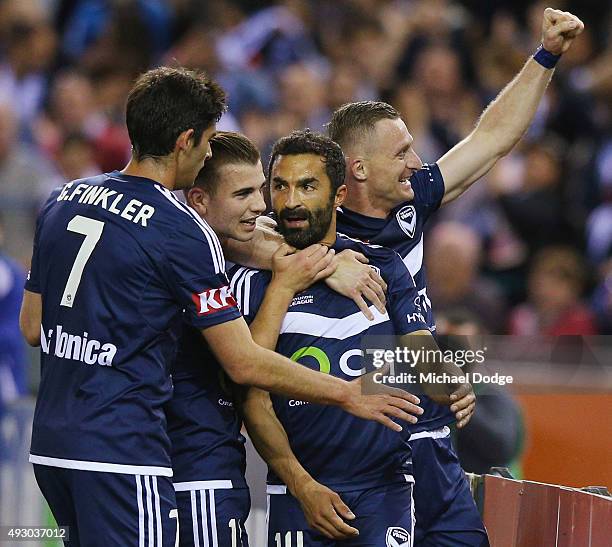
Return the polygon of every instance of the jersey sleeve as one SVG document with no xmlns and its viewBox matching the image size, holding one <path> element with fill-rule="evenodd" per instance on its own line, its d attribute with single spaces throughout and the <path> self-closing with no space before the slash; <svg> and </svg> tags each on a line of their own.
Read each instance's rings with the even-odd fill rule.
<svg viewBox="0 0 612 547">
<path fill-rule="evenodd" d="M 193 226 L 185 224 L 178 228 L 166 241 L 163 248 L 163 262 L 161 266 L 165 280 L 178 301 L 184 308 L 184 320 L 188 324 L 200 330 L 239 318 L 240 312 L 229 286 L 222 249 L 218 239 L 210 227 L 193 221 Z"/>
<path fill-rule="evenodd" d="M 420 330 L 428 330 L 425 315 L 421 308 L 419 295 L 412 276 L 397 253 L 393 252 L 387 276 L 388 281 L 387 307 L 397 335 L 407 334 Z"/>
<path fill-rule="evenodd" d="M 237 265 L 229 273 L 231 290 L 235 295 L 240 309 L 247 323 L 250 325 L 254 320 L 265 295 L 266 288 L 269 282 L 270 276 L 269 272 L 245 267 Z"/>
<path fill-rule="evenodd" d="M 51 192 L 47 200 L 42 207 L 37 218 L 33 246 L 33 250 L 30 269 L 27 275 L 24 288 L 29 291 L 35 293 L 41 293 L 41 288 L 40 269 L 38 248 L 41 228 L 45 217 L 48 211 L 56 201 L 63 187 L 58 187 Z"/>
<path fill-rule="evenodd" d="M 35 293 L 41 293 L 40 280 L 39 246 L 40 231 L 43 220 L 43 213 L 41 212 L 37 218 L 33 245 L 33 249 L 30 267 L 29 271 L 28 271 L 24 288 L 28 291 Z"/>
<path fill-rule="evenodd" d="M 410 179 L 411 186 L 414 192 L 414 199 L 411 203 L 420 209 L 427 217 L 438 209 L 440 205 L 445 192 L 444 181 L 439 167 L 435 164 L 424 164 L 422 168 L 414 173 Z"/>
</svg>

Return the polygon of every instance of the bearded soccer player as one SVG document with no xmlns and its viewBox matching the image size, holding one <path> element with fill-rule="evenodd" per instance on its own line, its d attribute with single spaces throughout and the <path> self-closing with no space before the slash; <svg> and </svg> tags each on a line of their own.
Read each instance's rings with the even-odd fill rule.
<svg viewBox="0 0 612 547">
<path fill-rule="evenodd" d="M 145 545 L 174 545 L 176 540 L 176 502 L 172 480 L 170 447 L 163 408 L 173 391 L 168 370 L 182 320 L 201 332 L 232 380 L 330 404 L 337 404 L 364 417 L 387 421 L 387 411 L 394 416 L 410 403 L 399 396 L 363 396 L 359 385 L 339 381 L 333 385 L 323 374 L 297 374 L 291 361 L 255 344 L 229 290 L 221 244 L 211 228 L 170 192 L 190 186 L 211 152 L 208 142 L 225 107 L 225 94 L 219 86 L 203 74 L 179 68 L 162 67 L 147 72 L 137 80 L 127 99 L 126 122 L 133 148 L 132 157 L 125 169 L 69 183 L 49 200 L 38 218 L 30 276 L 26 284 L 20 319 L 21 329 L 30 345 L 41 345 L 41 383 L 35 410 L 30 457 L 38 483 L 59 525 L 70 527 L 69 546 Z"/>
<path fill-rule="evenodd" d="M 334 113 L 328 127 L 330 137 L 341 145 L 347 159 L 347 197 L 338 214 L 338 230 L 352 237 L 391 248 L 398 252 L 416 283 L 429 330 L 435 332 L 432 304 L 428 298 L 423 258 L 423 227 L 430 215 L 440 206 L 457 198 L 490 169 L 497 160 L 509 152 L 527 129 L 554 71 L 554 65 L 583 28 L 582 22 L 571 14 L 547 8 L 543 14 L 542 45 L 514 79 L 486 109 L 472 133 L 432 165 L 423 165 L 413 146 L 413 139 L 399 113 L 387 103 L 363 102 L 344 105 Z M 415 478 L 416 544 L 436 546 L 480 545 L 485 542 L 485 531 L 451 443 L 449 425 L 454 419 L 447 409 L 423 398 L 425 412 L 411 429 L 413 471 Z"/>
<path fill-rule="evenodd" d="M 335 211 L 346 195 L 344 157 L 339 146 L 328 138 L 308 131 L 298 131 L 278 141 L 273 149 L 269 173 L 273 208 L 279 221 L 279 229 L 289 244 L 300 249 L 319 243 L 336 250 L 353 249 L 367 255 L 371 267 L 378 268 L 388 287 L 387 308 L 382 314 L 372 306 L 373 321 L 367 320 L 349 299 L 333 292 L 324 283 L 317 283 L 296 293 L 276 287 L 273 273 L 239 268 L 232 277 L 232 284 L 241 287 L 239 301 L 256 340 L 266 347 L 273 348 L 304 366 L 325 372 L 329 376 L 350 379 L 363 375 L 360 356 L 363 337 L 367 335 L 420 335 L 400 338 L 401 343 L 436 346 L 415 303 L 417 292 L 399 256 L 389 249 L 363 244 L 336 234 Z M 335 545 L 337 539 L 346 538 L 343 544 L 352 546 L 383 545 L 391 540 L 408 545 L 412 537 L 413 516 L 411 510 L 412 478 L 406 469 L 410 451 L 407 431 L 399 432 L 352 417 L 348 414 L 293 398 L 270 396 L 264 391 L 251 389 L 244 407 L 246 422 L 251 438 L 271 469 L 268 481 L 269 502 L 268 545 L 295 545 L 322 546 Z M 460 419 L 468 419 L 473 409 L 473 394 L 469 385 L 448 385 L 437 400 L 458 405 Z M 329 524 L 312 522 L 311 513 L 331 503 L 338 514 Z M 439 365 L 451 375 L 460 375 L 459 369 L 452 364 Z M 443 372 L 432 364 L 418 363 L 419 370 Z M 352 519 L 347 504 L 355 515 L 352 527 L 341 519 Z"/>
</svg>

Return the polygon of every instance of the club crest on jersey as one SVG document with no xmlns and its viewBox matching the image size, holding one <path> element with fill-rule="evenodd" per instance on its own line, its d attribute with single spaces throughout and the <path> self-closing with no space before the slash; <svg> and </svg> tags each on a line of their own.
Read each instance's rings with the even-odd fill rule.
<svg viewBox="0 0 612 547">
<path fill-rule="evenodd" d="M 386 535 L 386 547 L 409 547 L 410 543 L 410 535 L 408 531 L 403 528 L 399 527 L 388 527 Z"/>
<path fill-rule="evenodd" d="M 198 294 L 193 294 L 192 298 L 196 306 L 198 316 L 203 316 L 233 307 L 237 307 L 237 303 L 228 286 L 222 286 L 224 287 L 215 288 L 204 291 Z"/>
<path fill-rule="evenodd" d="M 396 218 L 399 225 L 402 230 L 407 236 L 411 238 L 414 236 L 416 225 L 416 208 L 412 205 L 406 205 L 399 210 L 396 214 Z"/>
</svg>

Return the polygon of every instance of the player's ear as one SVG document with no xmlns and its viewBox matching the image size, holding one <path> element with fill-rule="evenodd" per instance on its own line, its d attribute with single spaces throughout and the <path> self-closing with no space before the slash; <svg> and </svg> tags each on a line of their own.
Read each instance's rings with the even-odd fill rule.
<svg viewBox="0 0 612 547">
<path fill-rule="evenodd" d="M 197 186 L 194 186 L 188 190 L 186 198 L 188 205 L 192 207 L 202 218 L 206 215 L 210 202 L 210 197 L 208 193 L 203 189 Z"/>
<path fill-rule="evenodd" d="M 359 182 L 365 182 L 368 177 L 368 167 L 366 161 L 361 157 L 350 158 L 348 164 L 348 168 L 353 179 Z"/>
<path fill-rule="evenodd" d="M 194 129 L 189 129 L 184 131 L 178 136 L 175 147 L 175 151 L 181 151 L 185 152 L 192 148 L 194 144 Z"/>
<path fill-rule="evenodd" d="M 346 197 L 347 193 L 347 188 L 345 184 L 343 184 L 337 189 L 334 201 L 334 205 L 335 207 L 339 207 L 344 201 Z"/>
</svg>

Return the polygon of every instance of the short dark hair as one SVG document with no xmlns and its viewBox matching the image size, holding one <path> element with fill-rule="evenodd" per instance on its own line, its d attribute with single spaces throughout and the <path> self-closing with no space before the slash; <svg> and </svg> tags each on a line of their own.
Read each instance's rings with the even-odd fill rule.
<svg viewBox="0 0 612 547">
<path fill-rule="evenodd" d="M 225 132 L 221 131 L 216 133 L 209 141 L 212 153 L 212 157 L 208 159 L 198 174 L 195 180 L 195 185 L 206 190 L 211 194 L 214 193 L 220 181 L 218 175 L 219 168 L 227 164 L 240 163 L 245 163 L 251 165 L 256 165 L 260 158 L 259 152 L 254 144 L 245 136 L 236 132 Z"/>
<path fill-rule="evenodd" d="M 268 178 L 270 181 L 273 164 L 278 156 L 283 155 L 313 154 L 322 157 L 325 163 L 326 173 L 330 180 L 333 194 L 344 183 L 346 167 L 344 155 L 340 146 L 330 138 L 320 133 L 307 129 L 293 131 L 291 134 L 280 139 L 274 144 L 268 166 Z"/>
<path fill-rule="evenodd" d="M 137 79 L 128 96 L 126 110 L 126 123 L 135 158 L 140 160 L 146 157 L 162 157 L 171 153 L 180 133 L 193 128 L 195 144 L 199 145 L 203 131 L 219 120 L 226 107 L 226 94 L 218 84 L 204 73 L 184 68 L 159 67 L 143 74 Z"/>
<path fill-rule="evenodd" d="M 400 113 L 392 106 L 386 102 L 378 101 L 362 101 L 358 102 L 348 103 L 340 107 L 333 113 L 330 121 L 326 126 L 330 138 L 337 142 L 344 148 L 348 147 L 355 143 L 363 133 L 372 131 L 376 122 L 385 119 L 389 119 L 394 120 L 400 118 Z"/>
</svg>

